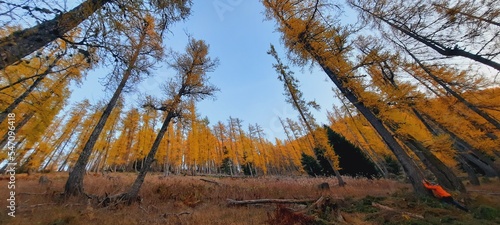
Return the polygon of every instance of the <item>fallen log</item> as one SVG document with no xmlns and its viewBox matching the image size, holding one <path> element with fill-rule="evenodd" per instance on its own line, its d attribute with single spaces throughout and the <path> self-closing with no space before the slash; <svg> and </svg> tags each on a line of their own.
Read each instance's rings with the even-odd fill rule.
<svg viewBox="0 0 500 225">
<path fill-rule="evenodd" d="M 421 215 L 407 212 L 396 209 L 383 205 L 373 202 L 372 201 L 372 206 L 379 208 L 384 210 L 391 211 L 399 213 L 412 217 L 422 219 L 424 219 L 425 218 Z"/>
<path fill-rule="evenodd" d="M 274 204 L 272 203 L 279 204 L 307 204 L 312 203 L 318 201 L 315 199 L 263 199 L 243 200 L 239 200 L 227 199 L 228 203 L 228 205 L 239 205 L 260 204 L 270 204 L 268 203 Z"/>
</svg>

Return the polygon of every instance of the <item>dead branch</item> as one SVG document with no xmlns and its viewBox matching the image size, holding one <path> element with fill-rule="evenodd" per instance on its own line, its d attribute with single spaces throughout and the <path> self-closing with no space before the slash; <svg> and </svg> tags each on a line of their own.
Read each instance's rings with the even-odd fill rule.
<svg viewBox="0 0 500 225">
<path fill-rule="evenodd" d="M 264 199 L 244 200 L 240 200 L 227 199 L 228 203 L 228 205 L 240 205 L 259 204 L 273 203 L 280 204 L 306 204 L 311 203 L 316 201 L 316 199 Z"/>
<path fill-rule="evenodd" d="M 324 196 L 322 196 L 319 198 L 312 204 L 303 210 L 301 211 L 303 212 L 307 212 L 313 209 L 318 207 L 324 200 Z"/>
<path fill-rule="evenodd" d="M 405 215 L 416 218 L 423 219 L 425 218 L 421 215 L 407 212 L 399 210 L 383 205 L 373 202 L 372 201 L 372 206 L 379 208 L 384 210 L 391 211 L 404 214 Z"/>
<path fill-rule="evenodd" d="M 221 186 L 221 184 L 215 181 L 202 178 L 200 178 L 200 180 L 205 182 L 212 183 L 218 186 Z"/>
</svg>

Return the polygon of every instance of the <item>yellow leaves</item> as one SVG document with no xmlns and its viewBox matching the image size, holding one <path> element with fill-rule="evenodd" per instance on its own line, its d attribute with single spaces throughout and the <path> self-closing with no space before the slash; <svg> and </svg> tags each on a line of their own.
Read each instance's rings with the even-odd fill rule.
<svg viewBox="0 0 500 225">
<path fill-rule="evenodd" d="M 70 68 L 65 72 L 69 75 L 67 76 L 74 77 L 79 77 L 81 74 L 81 70 L 78 68 L 72 67 Z"/>
<path fill-rule="evenodd" d="M 448 135 L 440 135 L 436 137 L 435 137 L 431 140 L 424 143 L 432 152 L 435 155 L 444 163 L 448 166 L 452 168 L 456 166 L 456 162 L 454 158 L 457 152 L 453 149 L 452 145 L 452 141 Z"/>
</svg>

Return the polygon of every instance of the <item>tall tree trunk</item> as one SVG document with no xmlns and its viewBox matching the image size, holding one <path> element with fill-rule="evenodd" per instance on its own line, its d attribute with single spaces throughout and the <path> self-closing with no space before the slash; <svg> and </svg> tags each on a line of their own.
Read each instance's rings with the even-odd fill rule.
<svg viewBox="0 0 500 225">
<path fill-rule="evenodd" d="M 461 155 L 469 162 L 475 165 L 480 168 L 484 172 L 487 177 L 496 177 L 500 175 L 492 168 L 492 167 L 481 160 L 474 154 L 472 154 L 462 153 Z"/>
<path fill-rule="evenodd" d="M 55 158 L 55 163 L 59 162 L 60 157 L 62 156 L 63 152 L 67 145 L 71 140 L 76 131 L 76 129 L 80 123 L 80 121 L 77 121 L 75 125 L 71 130 L 69 136 L 64 140 L 63 141 L 61 136 L 56 142 L 57 144 L 53 146 L 54 150 L 52 155 L 47 161 L 45 165 L 42 169 L 43 170 L 44 170 L 49 166 L 52 161 L 54 156 L 57 155 L 56 160 Z M 84 109 L 80 109 L 80 110 L 78 114 L 84 113 L 82 112 L 86 110 Z M 66 129 L 62 132 L 66 133 Z M 66 128 L 69 127 L 67 123 Z M 63 136 L 64 134 L 60 135 Z M 70 120 L 72 119 L 71 117 Z"/>
<path fill-rule="evenodd" d="M 59 172 L 63 171 L 66 166 L 68 163 L 70 159 L 71 155 L 75 150 L 78 143 L 76 140 L 74 144 L 73 145 L 73 146 L 66 156 L 62 163 L 61 164 L 58 168 L 58 172 Z M 71 168 L 68 169 L 71 171 Z"/>
<path fill-rule="evenodd" d="M 460 164 L 467 173 L 468 174 L 468 178 L 471 184 L 476 186 L 480 185 L 479 179 L 478 178 L 474 170 L 464 158 L 460 155 L 459 155 L 456 157 Z"/>
<path fill-rule="evenodd" d="M 107 105 L 105 109 L 98 122 L 94 128 L 79 157 L 73 169 L 70 174 L 65 186 L 65 195 L 78 195 L 84 193 L 83 188 L 83 177 L 85 173 L 85 168 L 92 152 L 94 146 L 100 134 L 104 127 L 106 122 L 117 102 L 122 91 L 125 86 L 127 81 L 131 75 L 131 71 L 127 71 L 124 75 L 118 87 L 115 91 L 110 101 Z"/>
<path fill-rule="evenodd" d="M 410 135 L 409 137 L 401 137 L 400 139 L 404 141 L 407 146 L 415 153 L 424 164 L 437 178 L 439 183 L 449 189 L 457 190 L 461 192 L 465 192 L 466 190 L 464 185 L 451 169 L 447 166 L 419 141 Z M 411 110 L 415 115 L 424 125 L 432 134 L 436 135 L 433 128 L 423 119 L 422 114 L 417 110 L 413 107 L 411 107 Z"/>
<path fill-rule="evenodd" d="M 146 157 L 143 165 L 136 179 L 133 184 L 126 193 L 121 195 L 119 198 L 130 202 L 137 199 L 138 193 L 143 183 L 147 173 L 150 167 L 153 162 L 163 137 L 167 130 L 171 120 L 174 116 L 174 111 L 177 106 L 180 102 L 180 96 L 178 96 L 174 103 L 173 109 L 168 112 L 167 116 L 164 121 L 161 128 L 154 141 L 150 151 Z"/>
<path fill-rule="evenodd" d="M 78 6 L 71 10 L 63 14 L 58 15 L 54 19 L 43 22 L 33 27 L 25 29 L 21 31 L 14 32 L 8 36 L 4 37 L 0 39 L 0 70 L 16 62 L 39 49 L 54 41 L 69 31 L 76 27 L 104 5 L 112 0 L 86 0 Z"/>
<path fill-rule="evenodd" d="M 104 128 L 106 122 L 118 101 L 121 94 L 127 82 L 128 81 L 137 62 L 142 49 L 145 45 L 147 33 L 143 30 L 141 33 L 137 44 L 133 46 L 133 54 L 128 62 L 127 68 L 124 72 L 124 74 L 120 82 L 111 99 L 93 130 L 82 151 L 73 169 L 70 174 L 66 183 L 64 193 L 66 196 L 71 195 L 78 195 L 84 193 L 83 186 L 83 180 L 85 172 L 85 168 L 92 152 L 93 148 L 97 141 L 101 132 Z"/>
<path fill-rule="evenodd" d="M 42 171 L 46 169 L 51 163 L 53 159 L 53 157 L 57 155 L 56 159 L 53 161 L 56 163 L 58 162 L 60 158 L 63 153 L 63 151 L 67 145 L 70 141 L 70 140 L 74 133 L 74 131 L 73 130 L 70 136 L 69 136 L 67 140 L 61 143 L 58 147 L 55 148 L 51 157 L 50 157 L 42 168 Z M 59 147 L 61 145 L 63 146 Z M 63 143 L 65 144 L 62 144 Z"/>
</svg>

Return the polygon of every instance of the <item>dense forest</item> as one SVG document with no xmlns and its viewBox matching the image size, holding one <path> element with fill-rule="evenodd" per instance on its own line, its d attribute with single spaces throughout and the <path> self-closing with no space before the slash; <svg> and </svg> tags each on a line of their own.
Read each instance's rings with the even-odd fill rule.
<svg viewBox="0 0 500 225">
<path fill-rule="evenodd" d="M 260 124 L 243 125 L 244 118 L 229 118 L 225 121 L 212 121 L 197 110 L 197 101 L 214 96 L 218 88 L 210 84 L 209 75 L 218 69 L 219 59 L 211 55 L 209 45 L 200 37 L 191 37 L 183 52 L 168 52 L 162 41 L 171 26 L 189 18 L 193 2 L 189 0 L 162 1 L 158 0 L 84 0 L 68 10 L 35 1 L 0 1 L 0 124 L 0 170 L 6 170 L 10 162 L 17 162 L 17 173 L 68 171 L 69 175 L 64 191 L 68 196 L 85 193 L 83 183 L 85 173 L 138 172 L 137 180 L 120 198 L 135 199 L 147 172 L 190 175 L 209 174 L 224 174 L 228 176 L 303 175 L 337 177 L 340 186 L 344 185 L 343 176 L 364 176 L 372 178 L 407 178 L 417 194 L 428 194 L 420 180 L 434 176 L 445 188 L 464 192 L 465 188 L 460 179 L 465 176 L 471 184 L 480 185 L 480 176 L 500 178 L 500 90 L 497 77 L 500 71 L 500 8 L 496 1 L 449 0 L 388 1 L 366 0 L 329 1 L 325 0 L 261 0 L 267 19 L 274 22 L 287 55 L 279 55 L 272 44 L 267 53 L 274 58 L 273 65 L 287 101 L 296 110 L 297 118 L 278 118 L 287 138 L 268 140 Z M 329 95 L 339 98 L 341 105 L 321 106 L 328 109 L 329 124 L 318 124 L 311 112 L 320 106 L 304 98 L 292 67 L 317 67 L 336 88 Z M 110 98 L 93 105 L 87 100 L 68 105 L 71 94 L 69 84 L 80 83 L 98 67 L 106 66 L 111 71 L 106 77 L 105 87 L 111 94 Z M 141 104 L 127 102 L 122 94 L 137 91 L 134 85 L 145 79 L 160 61 L 176 72 L 162 86 L 163 96 L 143 96 Z M 356 23 L 347 23 L 336 18 L 347 11 L 357 18 Z"/>
</svg>

